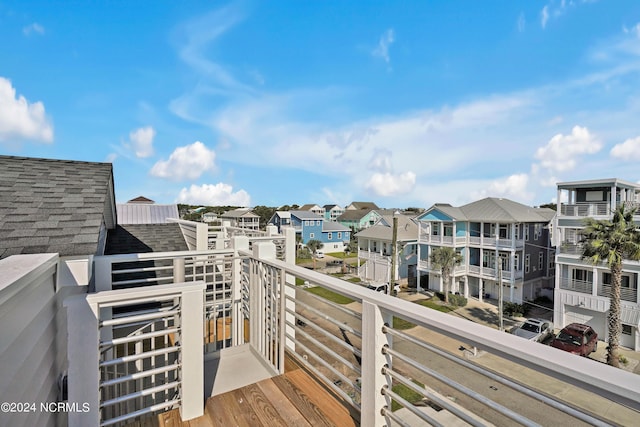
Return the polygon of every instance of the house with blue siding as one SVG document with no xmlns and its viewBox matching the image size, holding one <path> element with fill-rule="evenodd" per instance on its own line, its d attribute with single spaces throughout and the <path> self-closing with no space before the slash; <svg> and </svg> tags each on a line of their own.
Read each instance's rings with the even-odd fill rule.
<svg viewBox="0 0 640 427">
<path fill-rule="evenodd" d="M 541 296 L 552 297 L 555 272 L 553 265 L 554 252 L 549 235 L 549 224 L 555 216 L 555 211 L 545 208 L 533 208 L 504 198 L 486 198 L 458 207 L 447 204 L 435 204 L 419 217 L 418 250 L 418 286 L 441 291 L 443 287 L 440 271 L 430 260 L 431 253 L 438 247 L 451 247 L 462 256 L 463 262 L 453 270 L 452 292 L 457 292 L 467 297 L 496 299 L 502 290 L 503 300 L 520 303 Z"/>
<path fill-rule="evenodd" d="M 311 240 L 317 240 L 323 243 L 323 251 L 328 252 L 342 252 L 350 240 L 351 232 L 349 228 L 337 223 L 330 221 L 326 221 L 324 217 L 310 211 L 300 210 L 295 210 L 291 211 L 277 211 L 269 221 L 269 224 L 277 226 L 280 233 L 281 227 L 293 227 L 302 244 L 306 244 Z"/>
</svg>

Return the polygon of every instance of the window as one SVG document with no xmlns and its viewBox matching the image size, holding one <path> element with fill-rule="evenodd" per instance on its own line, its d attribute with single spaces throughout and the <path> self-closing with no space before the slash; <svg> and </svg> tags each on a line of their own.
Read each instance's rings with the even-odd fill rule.
<svg viewBox="0 0 640 427">
<path fill-rule="evenodd" d="M 632 325 L 622 324 L 622 334 L 627 335 L 632 335 Z"/>
<path fill-rule="evenodd" d="M 453 236 L 453 224 L 449 224 L 444 224 L 444 236 L 448 236 L 449 237 Z"/>
<path fill-rule="evenodd" d="M 515 235 L 516 239 L 519 239 L 521 237 L 520 232 L 520 224 L 515 224 Z"/>
<path fill-rule="evenodd" d="M 544 254 L 543 252 L 539 252 L 538 269 L 541 270 L 543 269 L 544 261 Z"/>
<path fill-rule="evenodd" d="M 338 232 L 337 234 L 337 238 L 340 239 L 342 239 L 342 232 Z"/>
<path fill-rule="evenodd" d="M 321 225 L 321 221 L 319 220 L 317 220 L 316 223 L 317 226 L 320 226 Z"/>
<path fill-rule="evenodd" d="M 503 239 L 507 239 L 508 237 L 508 225 L 506 224 L 500 224 L 499 227 L 499 238 Z"/>
<path fill-rule="evenodd" d="M 553 256 L 550 256 L 549 259 L 549 270 L 551 270 L 555 269 L 555 262 Z"/>
<path fill-rule="evenodd" d="M 524 238 L 527 242 L 529 239 L 529 226 L 530 225 L 526 224 L 524 226 Z"/>
<path fill-rule="evenodd" d="M 434 236 L 438 236 L 439 234 L 440 226 L 439 228 L 439 223 L 433 222 L 431 225 L 432 235 Z"/>
<path fill-rule="evenodd" d="M 520 259 L 520 253 L 516 253 L 514 256 L 514 270 L 519 271 L 521 270 Z"/>
<path fill-rule="evenodd" d="M 542 225 L 540 224 L 534 224 L 534 240 L 538 240 L 541 236 L 542 232 Z"/>
<path fill-rule="evenodd" d="M 588 270 L 576 269 L 575 268 L 572 272 L 572 276 L 574 280 L 586 282 L 592 282 L 593 280 L 593 272 Z"/>
<path fill-rule="evenodd" d="M 334 233 L 330 232 L 328 234 L 328 240 L 332 240 L 332 234 Z"/>
<path fill-rule="evenodd" d="M 530 269 L 530 256 L 528 253 L 525 257 L 525 273 L 529 273 Z"/>
<path fill-rule="evenodd" d="M 612 277 L 610 273 L 603 272 L 602 280 L 603 284 L 607 285 L 611 285 L 612 283 Z M 630 277 L 626 275 L 622 275 L 621 287 L 624 288 L 629 288 L 630 286 Z"/>
<path fill-rule="evenodd" d="M 313 239 L 315 237 L 314 234 L 315 233 L 310 233 L 309 235 L 310 239 Z"/>
</svg>

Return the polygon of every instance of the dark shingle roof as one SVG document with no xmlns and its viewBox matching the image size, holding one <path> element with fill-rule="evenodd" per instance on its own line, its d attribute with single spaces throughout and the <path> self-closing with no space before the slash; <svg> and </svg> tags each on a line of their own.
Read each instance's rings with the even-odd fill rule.
<svg viewBox="0 0 640 427">
<path fill-rule="evenodd" d="M 0 259 L 16 254 L 43 253 L 49 252 L 58 253 L 63 256 L 96 254 L 101 248 L 98 247 L 102 223 L 112 229 L 116 223 L 112 167 L 111 163 L 101 163 L 31 158 L 8 156 L 0 156 Z"/>
<path fill-rule="evenodd" d="M 105 251 L 105 255 L 137 253 L 181 251 L 187 251 L 188 249 L 179 225 L 176 223 L 168 223 L 166 224 L 138 224 L 118 225 L 115 230 L 109 232 Z"/>
</svg>

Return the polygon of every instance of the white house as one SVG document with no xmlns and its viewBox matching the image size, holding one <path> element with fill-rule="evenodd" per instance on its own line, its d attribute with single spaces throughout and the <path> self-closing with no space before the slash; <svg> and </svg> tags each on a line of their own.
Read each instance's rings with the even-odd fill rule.
<svg viewBox="0 0 640 427">
<path fill-rule="evenodd" d="M 610 304 L 609 294 L 611 279 L 608 267 L 604 265 L 595 266 L 581 259 L 580 231 L 583 227 L 585 218 L 590 217 L 596 219 L 611 219 L 616 208 L 621 204 L 637 206 L 640 201 L 640 184 L 618 179 L 601 179 L 558 183 L 558 217 L 555 225 L 554 242 L 557 246 L 555 295 L 554 304 L 554 321 L 559 328 L 573 322 L 587 324 L 593 327 L 600 339 L 606 340 L 608 335 L 606 319 Z M 621 315 L 622 327 L 620 345 L 640 351 L 640 301 L 638 293 L 638 276 L 640 272 L 640 261 L 624 261 L 623 266 L 623 276 L 621 294 Z M 640 214 L 634 217 L 635 224 L 640 224 Z"/>
</svg>

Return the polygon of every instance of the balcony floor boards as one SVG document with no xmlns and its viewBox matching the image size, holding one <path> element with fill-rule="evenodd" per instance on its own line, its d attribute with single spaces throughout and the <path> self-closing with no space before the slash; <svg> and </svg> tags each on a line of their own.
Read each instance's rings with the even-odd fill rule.
<svg viewBox="0 0 640 427">
<path fill-rule="evenodd" d="M 255 427 L 262 426 L 332 426 L 347 427 L 360 425 L 352 417 L 348 408 L 302 369 L 293 369 L 282 375 L 268 379 L 234 390 L 207 399 L 204 416 L 185 422 L 180 421 L 179 409 L 169 411 L 158 416 L 156 425 L 164 427 L 194 427 L 239 426 Z M 145 427 L 150 424 L 136 424 Z"/>
</svg>

